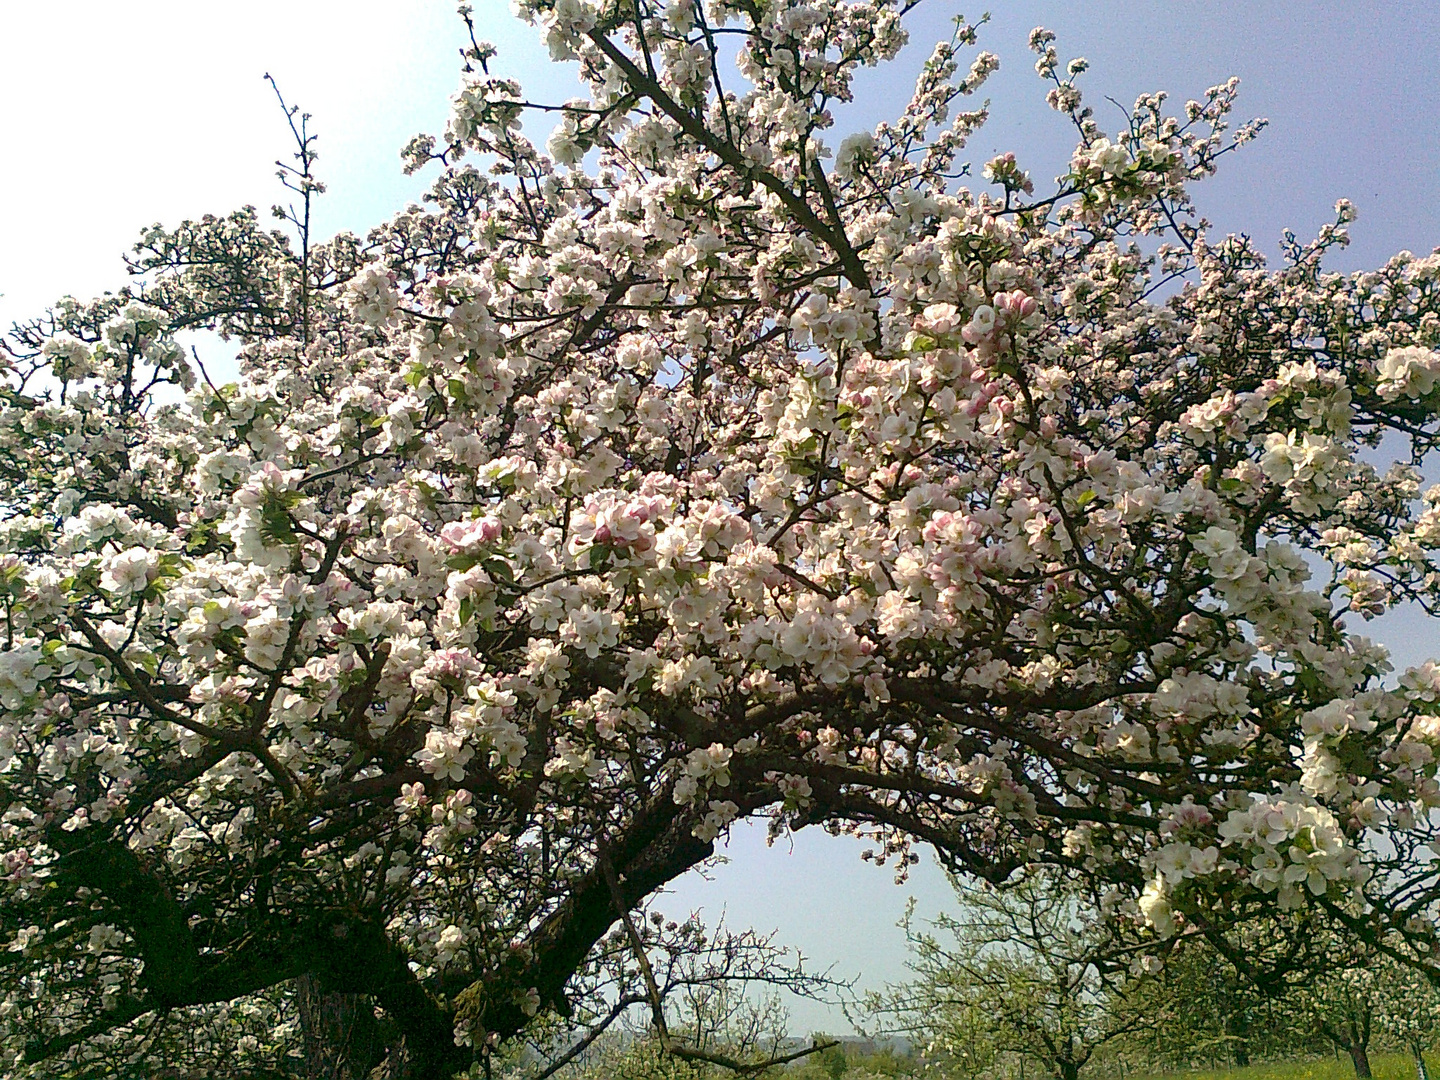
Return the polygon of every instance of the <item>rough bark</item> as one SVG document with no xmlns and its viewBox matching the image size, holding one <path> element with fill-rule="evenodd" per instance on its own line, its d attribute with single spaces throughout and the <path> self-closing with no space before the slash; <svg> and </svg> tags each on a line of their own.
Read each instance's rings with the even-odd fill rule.
<svg viewBox="0 0 1440 1080">
<path fill-rule="evenodd" d="M 296 982 L 296 993 L 302 1028 L 305 1076 L 310 1080 L 366 1080 L 369 1074 L 385 1057 L 385 1048 L 373 1004 L 367 995 L 328 990 L 314 974 L 304 974 Z"/>
<path fill-rule="evenodd" d="M 225 959 L 217 963 L 202 954 L 184 907 L 172 897 L 164 870 L 145 863 L 122 844 L 107 839 L 67 853 L 65 871 L 74 886 L 87 887 L 110 898 L 122 912 L 145 961 L 147 996 L 128 1003 L 128 1011 L 28 1048 L 29 1060 L 43 1060 L 92 1035 L 158 1008 L 177 1008 L 231 999 L 302 976 L 313 992 L 301 994 L 309 1074 L 319 1080 L 364 1080 L 378 1067 L 387 1080 L 447 1080 L 473 1063 L 474 1050 L 454 1043 L 455 998 L 464 985 L 445 990 L 445 1007 L 417 981 L 404 950 L 378 925 L 341 908 L 325 908 L 321 896 L 311 918 L 295 923 L 280 913 L 248 914 L 244 922 L 218 922 L 206 927 L 207 951 Z M 568 898 L 538 926 L 528 942 L 533 959 L 523 976 L 549 1006 L 566 1013 L 565 985 L 617 918 L 614 900 L 597 870 L 579 879 Z M 639 811 L 610 851 L 624 903 L 632 905 L 713 853 L 713 844 L 695 839 L 668 798 L 659 798 Z M 504 1040 L 530 1023 L 508 984 L 492 988 L 477 983 L 468 995 L 482 1029 Z M 767 797 L 762 785 L 733 795 L 747 813 Z M 378 1006 L 399 1035 L 381 1037 L 373 1008 Z M 231 954 L 226 949 L 240 939 L 247 944 Z"/>
<path fill-rule="evenodd" d="M 1370 1080 L 1372 1074 L 1366 1046 L 1360 1044 L 1355 1044 L 1348 1048 L 1358 1080 Z"/>
</svg>

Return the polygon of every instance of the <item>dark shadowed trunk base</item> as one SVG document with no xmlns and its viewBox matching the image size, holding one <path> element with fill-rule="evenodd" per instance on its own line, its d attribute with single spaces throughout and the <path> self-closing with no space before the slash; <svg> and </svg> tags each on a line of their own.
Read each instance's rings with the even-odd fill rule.
<svg viewBox="0 0 1440 1080">
<path fill-rule="evenodd" d="M 1232 1062 L 1236 1067 L 1248 1067 L 1251 1063 L 1248 1045 L 1250 1022 L 1249 1017 L 1242 1012 L 1235 1012 L 1227 1015 L 1224 1020 L 1224 1031 L 1227 1037 L 1227 1044 Z"/>
<path fill-rule="evenodd" d="M 403 1037 L 397 1035 L 389 1048 L 388 1053 L 383 1062 L 371 1073 L 370 1080 L 421 1080 L 412 1055 L 408 1053 Z"/>
<path fill-rule="evenodd" d="M 1366 1047 L 1357 1045 L 1349 1048 L 1349 1052 L 1353 1062 L 1356 1076 L 1360 1080 L 1370 1080 L 1372 1074 Z"/>
<path fill-rule="evenodd" d="M 325 991 L 313 975 L 304 975 L 297 980 L 296 990 L 303 1035 L 305 1074 L 308 1080 L 368 1080 L 372 1071 L 386 1059 L 384 1035 L 368 995 Z M 392 1080 L 387 1068 L 384 1080 Z"/>
</svg>

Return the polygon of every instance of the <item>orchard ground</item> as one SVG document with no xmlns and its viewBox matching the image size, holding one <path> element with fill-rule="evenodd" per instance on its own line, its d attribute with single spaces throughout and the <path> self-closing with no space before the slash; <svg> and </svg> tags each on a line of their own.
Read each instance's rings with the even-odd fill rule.
<svg viewBox="0 0 1440 1080">
<path fill-rule="evenodd" d="M 1241 1068 L 1223 1068 L 1163 1073 L 1128 1073 L 1128 1080 L 1196 1080 L 1351 1080 L 1354 1072 L 1347 1058 L 1320 1058 L 1312 1060 L 1292 1062 L 1273 1062 Z M 1417 1074 L 1414 1060 L 1405 1054 L 1388 1053 L 1371 1056 L 1373 1080 L 1410 1080 Z M 1433 1070 L 1440 1065 L 1440 1056 L 1430 1052 L 1426 1057 L 1427 1068 Z"/>
</svg>

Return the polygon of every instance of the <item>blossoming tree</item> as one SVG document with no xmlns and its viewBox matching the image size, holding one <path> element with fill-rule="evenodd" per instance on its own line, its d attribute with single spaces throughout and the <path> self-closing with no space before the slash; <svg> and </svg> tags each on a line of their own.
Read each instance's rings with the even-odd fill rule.
<svg viewBox="0 0 1440 1080">
<path fill-rule="evenodd" d="M 958 907 L 923 925 L 909 908 L 904 920 L 911 978 L 867 997 L 868 1012 L 883 1030 L 903 1032 L 924 1048 L 927 1060 L 952 1062 L 959 1076 L 995 1075 L 1006 1061 L 1026 1060 L 1056 1080 L 1076 1080 L 1105 1050 L 1173 1023 L 1165 1000 L 1152 992 L 1148 974 L 1130 975 L 1109 953 L 1114 939 L 1093 899 L 1074 892 L 1054 876 L 1038 871 L 1002 888 L 955 882 Z"/>
<path fill-rule="evenodd" d="M 856 69 L 891 60 L 906 38 L 893 0 L 521 1 L 557 60 L 576 60 L 590 96 L 559 107 L 546 154 L 523 137 L 521 87 L 487 72 L 492 49 L 474 44 L 446 134 L 410 144 L 410 165 L 439 168 L 429 200 L 372 232 L 295 249 L 246 211 L 145 233 L 130 290 L 89 304 L 68 302 L 11 335 L 0 419 L 4 650 L 0 655 L 0 980 L 6 1069 L 132 1070 L 158 1055 L 158 1024 L 258 995 L 303 975 L 372 998 L 402 1034 L 414 1076 L 448 1076 L 546 1013 L 570 1014 L 585 958 L 625 912 L 712 853 L 716 836 L 739 817 L 866 832 L 902 867 L 924 841 L 952 868 L 1001 879 L 1027 863 L 1050 862 L 1109 884 L 1115 916 L 1156 937 L 1307 904 L 1421 963 L 1435 964 L 1433 834 L 1440 669 L 1429 665 L 1385 684 L 1386 652 L 1354 632 L 1354 618 L 1437 597 L 1440 497 L 1420 496 L 1417 465 L 1436 437 L 1440 259 L 1402 254 L 1374 274 L 1327 274 L 1321 256 L 1344 239 L 1351 209 L 1272 270 L 1245 239 L 1208 237 L 1187 191 L 1255 127 L 1228 128 L 1233 81 L 1168 115 L 1162 95 L 1141 96 L 1119 134 L 1103 133 L 1046 31 L 1031 37 L 1052 104 L 1078 132 L 1070 171 L 1042 196 L 1013 155 L 989 162 L 979 191 L 961 188 L 957 155 L 986 112 L 962 107 L 996 65 L 966 24 L 924 64 L 912 102 L 896 120 L 827 147 L 832 107 L 849 99 Z M 203 326 L 242 343 L 239 381 L 215 386 L 175 335 Z M 1376 465 L 1385 438 L 1409 460 Z M 293 182 L 313 192 L 308 156 Z"/>
</svg>

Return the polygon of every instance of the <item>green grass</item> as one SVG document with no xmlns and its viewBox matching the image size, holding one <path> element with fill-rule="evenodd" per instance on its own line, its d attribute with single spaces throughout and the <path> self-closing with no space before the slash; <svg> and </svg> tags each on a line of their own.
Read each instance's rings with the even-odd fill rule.
<svg viewBox="0 0 1440 1080">
<path fill-rule="evenodd" d="M 1195 1070 L 1150 1076 L 1133 1076 L 1127 1080 L 1354 1080 L 1354 1070 L 1348 1056 L 1338 1059 L 1332 1057 L 1301 1062 L 1269 1063 L 1242 1068 L 1209 1070 Z M 1416 1071 L 1413 1058 L 1406 1054 L 1376 1053 L 1369 1056 L 1374 1080 L 1416 1080 Z M 1434 1054 L 1427 1054 L 1427 1065 L 1432 1078 L 1440 1078 L 1440 1061 Z"/>
</svg>

